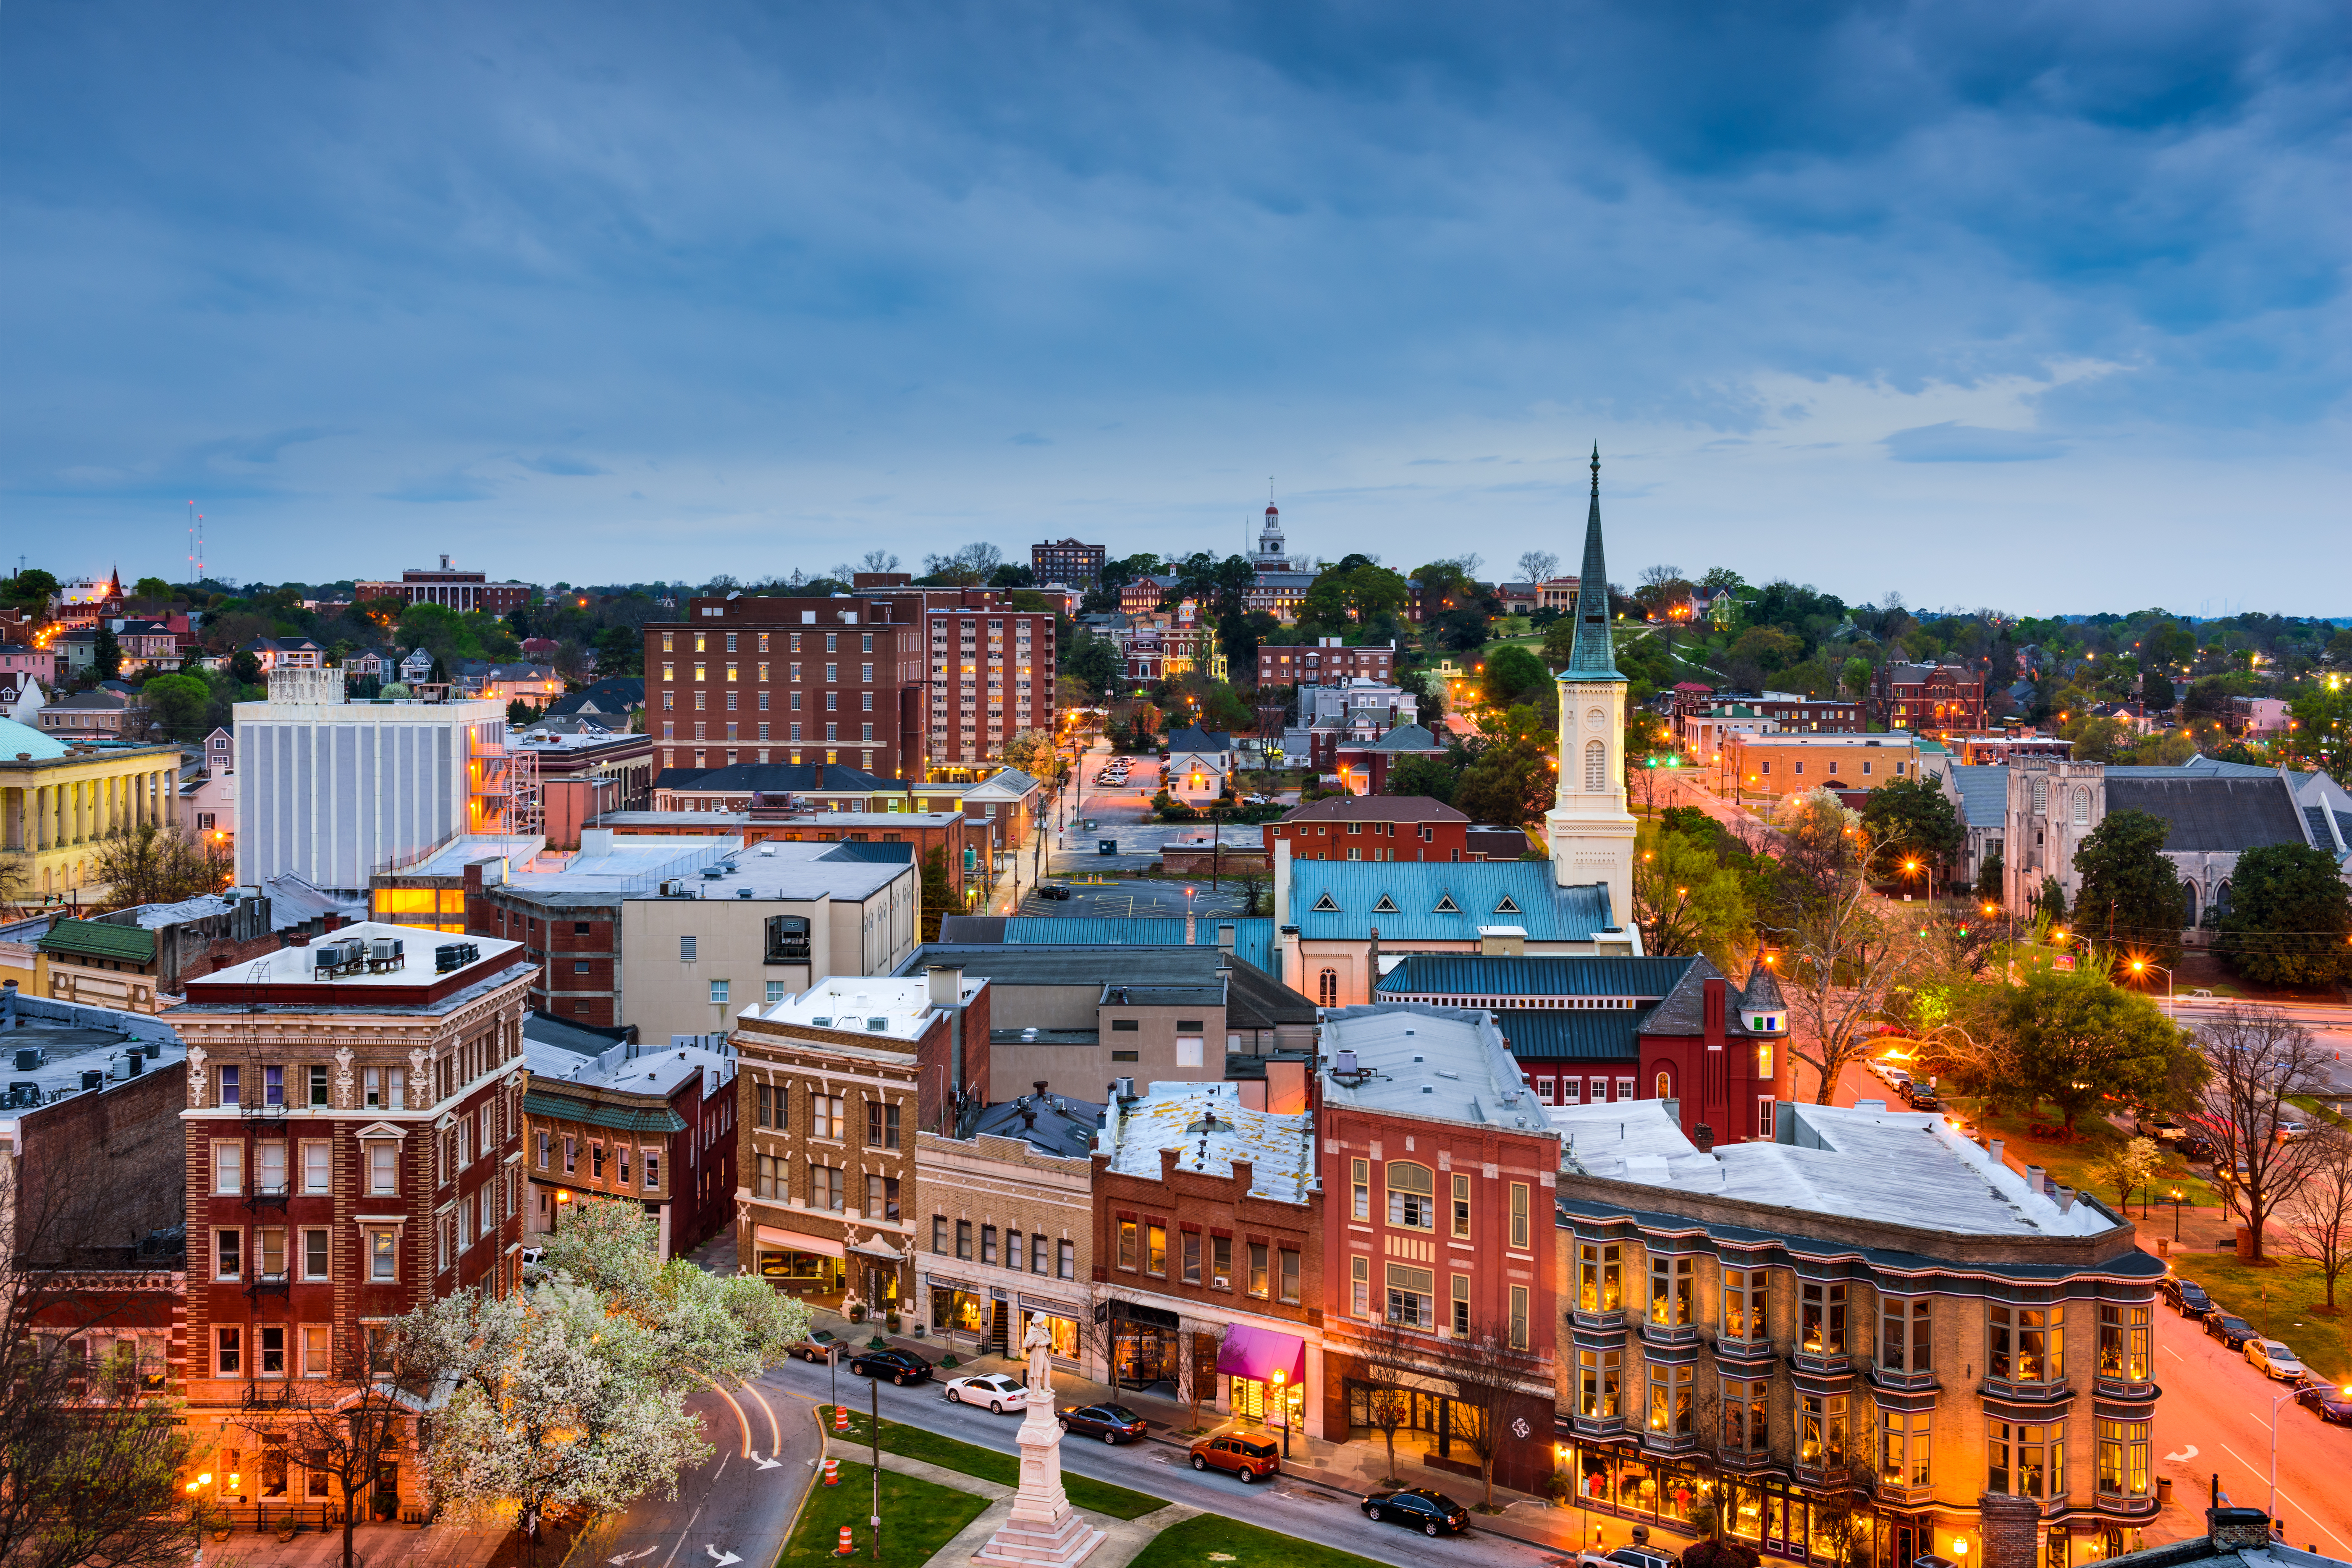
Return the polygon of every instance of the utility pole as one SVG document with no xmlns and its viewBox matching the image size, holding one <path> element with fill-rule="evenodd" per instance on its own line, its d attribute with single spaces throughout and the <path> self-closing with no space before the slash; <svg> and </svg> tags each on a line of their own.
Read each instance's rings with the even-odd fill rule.
<svg viewBox="0 0 2352 1568">
<path fill-rule="evenodd" d="M 871 1443 L 871 1465 L 872 1501 L 869 1521 L 869 1533 L 871 1537 L 871 1557 L 878 1562 L 880 1555 L 879 1468 L 878 1454 L 878 1394 L 879 1379 L 878 1374 L 870 1381 L 871 1408 L 869 1419 L 869 1436 Z"/>
</svg>

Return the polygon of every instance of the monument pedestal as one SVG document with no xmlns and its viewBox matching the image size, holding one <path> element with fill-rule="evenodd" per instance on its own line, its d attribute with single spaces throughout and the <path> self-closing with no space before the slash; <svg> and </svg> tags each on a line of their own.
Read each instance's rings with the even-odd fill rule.
<svg viewBox="0 0 2352 1568">
<path fill-rule="evenodd" d="M 1021 1462 L 1020 1479 L 1010 1518 L 971 1559 L 978 1563 L 1014 1565 L 1054 1565 L 1062 1568 L 1079 1563 L 1107 1539 L 1105 1532 L 1084 1521 L 1067 1498 L 1059 1466 L 1059 1448 L 1063 1436 L 1048 1397 L 1030 1405 L 1016 1438 Z"/>
</svg>

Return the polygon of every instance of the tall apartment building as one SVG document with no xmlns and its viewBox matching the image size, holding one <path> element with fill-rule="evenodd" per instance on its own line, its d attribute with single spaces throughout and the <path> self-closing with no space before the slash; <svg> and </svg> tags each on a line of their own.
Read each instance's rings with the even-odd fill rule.
<svg viewBox="0 0 2352 1568">
<path fill-rule="evenodd" d="M 509 581 L 490 582 L 484 573 L 453 569 L 450 555 L 443 554 L 438 569 L 408 569 L 399 581 L 364 581 L 354 584 L 355 598 L 360 601 L 394 597 L 413 604 L 435 604 L 463 613 L 480 612 L 501 616 L 529 604 L 533 590 L 530 584 Z"/>
<path fill-rule="evenodd" d="M 1349 648 L 1338 637 L 1325 637 L 1311 646 L 1262 644 L 1258 650 L 1257 682 L 1262 686 L 1343 684 L 1355 678 L 1386 683 L 1395 668 L 1396 653 L 1394 642 Z"/>
<path fill-rule="evenodd" d="M 522 790 L 535 791 L 535 760 L 508 751 L 504 706 L 486 701 L 432 703 L 404 700 L 348 700 L 341 669 L 272 670 L 268 700 L 234 705 L 239 770 L 236 847 L 236 880 L 249 886 L 289 872 L 327 890 L 362 890 L 373 875 L 411 861 L 461 833 L 497 834 L 514 828 Z"/>
<path fill-rule="evenodd" d="M 275 1496 L 320 1497 L 299 1453 L 268 1436 L 271 1414 L 330 1403 L 373 1363 L 381 1326 L 423 1304 L 469 1288 L 504 1294 L 519 1285 L 524 1063 L 521 1028 L 532 973 L 517 942 L 439 936 L 410 928 L 361 921 L 323 941 L 189 981 L 186 1004 L 165 1016 L 187 1047 L 184 1120 L 189 1248 L 184 1368 L 185 1416 L 199 1445 L 224 1450 L 213 1469 L 239 1477 L 238 1505 Z M 421 1519 L 428 1503 L 413 1460 L 413 1432 L 382 1468 L 370 1509 L 375 1517 Z"/>
<path fill-rule="evenodd" d="M 710 769 L 744 763 L 846 763 L 886 777 L 917 779 L 931 768 L 971 769 L 1002 755 L 1003 743 L 1024 730 L 1052 727 L 1055 644 L 1052 613 L 1011 611 L 992 590 L 891 588 L 824 598 L 735 596 L 689 600 L 689 621 L 646 626 L 647 720 L 660 769 Z"/>
<path fill-rule="evenodd" d="M 1055 542 L 1041 542 L 1031 547 L 1033 576 L 1038 584 L 1058 584 L 1088 590 L 1098 584 L 1107 557 L 1106 547 L 1066 537 Z"/>
</svg>

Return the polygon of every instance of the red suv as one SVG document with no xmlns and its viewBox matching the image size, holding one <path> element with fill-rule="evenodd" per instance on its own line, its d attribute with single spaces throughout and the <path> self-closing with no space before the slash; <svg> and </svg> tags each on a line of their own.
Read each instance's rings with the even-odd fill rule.
<svg viewBox="0 0 2352 1568">
<path fill-rule="evenodd" d="M 1191 1448 L 1191 1464 L 1197 1472 L 1216 1468 L 1235 1474 L 1245 1485 L 1279 1473 L 1279 1449 L 1275 1443 L 1256 1440 L 1240 1436 L 1222 1436 L 1195 1442 Z"/>
</svg>

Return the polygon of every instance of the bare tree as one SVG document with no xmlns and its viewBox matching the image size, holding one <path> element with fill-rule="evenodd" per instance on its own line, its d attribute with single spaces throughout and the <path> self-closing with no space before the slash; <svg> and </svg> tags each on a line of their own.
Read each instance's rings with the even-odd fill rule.
<svg viewBox="0 0 2352 1568">
<path fill-rule="evenodd" d="M 1201 1405 L 1214 1398 L 1218 1352 L 1225 1336 L 1222 1325 L 1192 1323 L 1180 1331 L 1176 1381 L 1178 1395 L 1189 1408 L 1190 1422 L 1186 1436 L 1197 1435 L 1202 1429 Z"/>
<path fill-rule="evenodd" d="M 1784 949 L 1778 973 L 1798 1027 L 1790 1032 L 1790 1053 L 1818 1073 L 1816 1103 L 1830 1104 L 1844 1066 L 1867 1055 L 1867 1030 L 1921 960 L 1919 943 L 1908 922 L 1885 910 L 1868 885 L 1866 868 L 1880 847 L 1831 791 L 1818 789 L 1792 803 L 1783 816 L 1778 904 L 1764 923 L 1783 937 Z"/>
<path fill-rule="evenodd" d="M 2276 1007 L 2230 1004 L 2199 1027 L 2201 1047 L 2212 1072 L 2204 1088 L 2201 1123 L 2220 1145 L 2214 1163 L 2227 1209 L 2243 1217 L 2251 1232 L 2253 1257 L 2262 1258 L 2265 1225 L 2286 1194 L 2294 1190 L 2320 1158 L 2320 1141 L 2284 1137 L 2285 1125 L 2304 1118 L 2291 1098 L 2314 1092 L 2321 1050 L 2310 1032 Z"/>
<path fill-rule="evenodd" d="M 896 571 L 900 563 L 898 556 L 886 550 L 877 549 L 866 553 L 861 562 L 862 569 L 867 573 L 879 574 Z"/>
<path fill-rule="evenodd" d="M 1517 561 L 1517 568 L 1523 580 L 1538 586 L 1557 574 L 1559 567 L 1559 558 L 1557 553 L 1539 549 L 1524 552 Z"/>
<path fill-rule="evenodd" d="M 1397 1473 L 1395 1442 L 1397 1432 L 1410 1422 L 1412 1372 L 1426 1343 L 1425 1337 L 1384 1321 L 1355 1328 L 1363 1343 L 1359 1376 L 1366 1388 L 1370 1423 L 1381 1433 L 1385 1442 L 1388 1464 L 1383 1485 L 1403 1485 Z"/>
<path fill-rule="evenodd" d="M 355 1568 L 354 1529 L 377 1483 L 386 1450 L 395 1448 L 424 1405 L 422 1391 L 402 1386 L 387 1352 L 373 1343 L 352 1345 L 339 1356 L 331 1379 L 286 1385 L 284 1405 L 248 1415 L 238 1423 L 266 1447 L 281 1447 L 285 1462 L 298 1462 L 308 1475 L 331 1482 L 342 1534 L 342 1568 Z"/>
<path fill-rule="evenodd" d="M 1474 1323 L 1470 1334 L 1437 1342 L 1436 1373 L 1450 1386 L 1452 1433 L 1478 1457 L 1485 1494 L 1482 1508 L 1493 1512 L 1493 1467 L 1509 1430 L 1513 1408 L 1537 1394 L 1549 1394 L 1539 1384 L 1535 1359 L 1527 1351 L 1512 1347 L 1499 1323 Z"/>
<path fill-rule="evenodd" d="M 2312 1140 L 2313 1152 L 2299 1181 L 2278 1205 L 2283 1249 L 2315 1263 L 2321 1274 L 2326 1292 L 2325 1310 L 2336 1311 L 2336 1292 L 2338 1279 L 2352 1258 L 2352 1134 L 2331 1125 Z"/>
<path fill-rule="evenodd" d="M 93 879 L 106 886 L 109 902 L 118 907 L 175 901 L 215 890 L 226 883 L 227 865 L 174 829 L 148 823 L 116 830 L 100 841 L 93 859 Z"/>
</svg>

